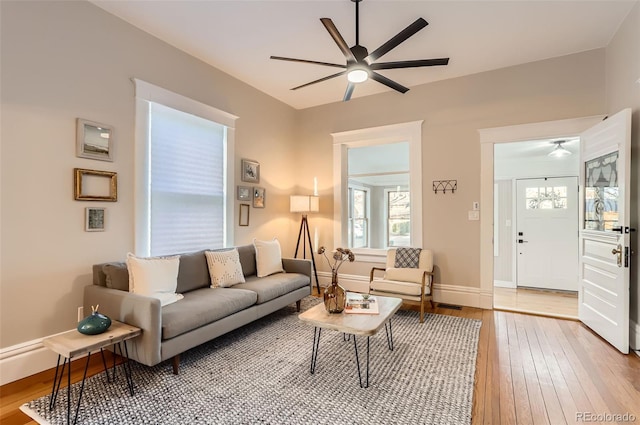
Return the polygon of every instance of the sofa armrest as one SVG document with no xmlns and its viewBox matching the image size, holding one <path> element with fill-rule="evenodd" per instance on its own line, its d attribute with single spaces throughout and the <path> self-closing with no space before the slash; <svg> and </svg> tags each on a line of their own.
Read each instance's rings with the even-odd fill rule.
<svg viewBox="0 0 640 425">
<path fill-rule="evenodd" d="M 311 282 L 312 276 L 312 264 L 310 259 L 283 258 L 282 262 L 285 272 L 290 273 L 299 273 L 308 276 Z"/>
<path fill-rule="evenodd" d="M 129 357 L 150 367 L 161 362 L 161 305 L 159 299 L 143 296 L 120 290 L 93 285 L 89 285 L 84 288 L 84 308 L 86 313 L 92 305 L 99 305 L 99 311 L 112 319 L 138 327 L 142 329 L 142 334 L 132 340 L 129 346 Z"/>
</svg>

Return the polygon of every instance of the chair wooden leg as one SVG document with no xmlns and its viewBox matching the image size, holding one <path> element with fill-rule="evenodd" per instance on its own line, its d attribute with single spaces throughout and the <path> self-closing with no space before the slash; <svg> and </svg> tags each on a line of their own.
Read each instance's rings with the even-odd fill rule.
<svg viewBox="0 0 640 425">
<path fill-rule="evenodd" d="M 431 309 L 434 309 L 434 304 L 432 300 L 432 299 L 429 300 L 431 307 Z"/>
<path fill-rule="evenodd" d="M 296 301 L 296 311 L 299 312 L 300 312 L 301 308 L 301 300 L 297 300 L 299 301 Z"/>
<path fill-rule="evenodd" d="M 180 355 L 178 354 L 179 355 L 175 355 L 172 359 L 173 374 L 176 375 L 180 374 L 179 373 L 179 367 L 180 359 Z"/>
<path fill-rule="evenodd" d="M 420 318 L 420 323 L 424 323 L 424 297 L 421 301 Z"/>
</svg>

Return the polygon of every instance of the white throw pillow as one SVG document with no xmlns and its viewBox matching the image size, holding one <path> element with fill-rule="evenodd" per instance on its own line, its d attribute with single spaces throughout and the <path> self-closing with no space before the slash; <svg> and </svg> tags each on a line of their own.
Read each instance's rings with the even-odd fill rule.
<svg viewBox="0 0 640 425">
<path fill-rule="evenodd" d="M 275 237 L 272 241 L 262 241 L 254 239 L 254 246 L 256 251 L 256 255 L 257 277 L 263 277 L 277 273 L 284 272 L 282 265 L 281 249 L 278 241 Z"/>
<path fill-rule="evenodd" d="M 236 284 L 245 282 L 245 280 L 237 248 L 226 251 L 205 251 L 211 282 L 211 288 L 224 287 L 229 287 Z"/>
<path fill-rule="evenodd" d="M 127 253 L 127 266 L 129 274 L 129 291 L 137 294 L 156 298 L 160 300 L 162 306 L 173 303 L 183 298 L 183 295 L 176 293 L 177 283 L 177 279 L 179 268 L 179 256 L 163 257 L 150 257 L 146 258 L 138 257 L 131 253 Z"/>
</svg>

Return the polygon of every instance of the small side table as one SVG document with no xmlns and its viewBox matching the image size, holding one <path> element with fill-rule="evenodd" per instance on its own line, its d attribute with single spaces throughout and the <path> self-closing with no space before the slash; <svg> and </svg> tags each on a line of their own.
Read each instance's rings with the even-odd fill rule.
<svg viewBox="0 0 640 425">
<path fill-rule="evenodd" d="M 134 392 L 134 388 L 126 341 L 141 334 L 142 329 L 113 320 L 111 326 L 106 332 L 96 335 L 86 335 L 74 330 L 43 339 L 43 345 L 58 354 L 58 357 L 49 408 L 53 410 L 64 374 L 65 366 L 67 370 L 67 424 L 70 424 L 71 412 L 71 360 L 80 355 L 87 354 L 87 359 L 80 391 L 77 402 L 73 424 L 76 423 L 85 383 L 91 352 L 100 350 L 108 382 L 110 380 L 103 349 L 109 346 L 114 346 L 114 355 L 119 348 L 120 354 L 125 360 L 123 365 L 128 388 L 132 396 Z M 115 381 L 115 358 L 114 356 L 113 375 Z M 60 371 L 61 357 L 65 357 Z M 124 353 L 122 346 L 124 344 Z"/>
</svg>

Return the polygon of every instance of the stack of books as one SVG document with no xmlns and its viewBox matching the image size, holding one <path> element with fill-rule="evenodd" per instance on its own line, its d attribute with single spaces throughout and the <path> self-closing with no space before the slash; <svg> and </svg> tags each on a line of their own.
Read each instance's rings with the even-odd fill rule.
<svg viewBox="0 0 640 425">
<path fill-rule="evenodd" d="M 363 294 L 350 292 L 346 292 L 346 303 L 344 312 L 348 314 L 379 314 L 378 303 L 376 297 L 368 294 Z"/>
</svg>

